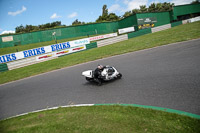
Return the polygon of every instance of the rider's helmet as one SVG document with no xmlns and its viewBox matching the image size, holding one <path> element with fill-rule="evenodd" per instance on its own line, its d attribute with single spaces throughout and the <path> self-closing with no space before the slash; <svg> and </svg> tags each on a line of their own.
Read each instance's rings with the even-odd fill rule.
<svg viewBox="0 0 200 133">
<path fill-rule="evenodd" d="M 98 69 L 103 69 L 103 65 L 98 65 Z"/>
</svg>

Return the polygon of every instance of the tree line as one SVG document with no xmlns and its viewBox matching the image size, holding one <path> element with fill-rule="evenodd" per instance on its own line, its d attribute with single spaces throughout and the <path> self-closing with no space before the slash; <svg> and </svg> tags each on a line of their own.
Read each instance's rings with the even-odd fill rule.
<svg viewBox="0 0 200 133">
<path fill-rule="evenodd" d="M 141 5 L 139 9 L 134 9 L 131 11 L 129 11 L 125 12 L 122 16 L 118 16 L 114 13 L 108 13 L 107 5 L 103 5 L 102 11 L 102 15 L 98 17 L 94 23 L 107 22 L 113 21 L 117 21 L 127 17 L 134 14 L 139 13 L 156 12 L 158 12 L 171 11 L 174 5 L 174 3 L 169 3 L 165 2 L 163 3 L 153 3 L 148 7 L 145 6 L 147 5 Z M 85 22 L 78 21 L 78 19 L 77 19 L 71 24 L 74 25 L 78 25 L 85 24 Z"/>
<path fill-rule="evenodd" d="M 157 12 L 172 11 L 174 4 L 175 3 L 165 2 L 163 3 L 153 3 L 148 7 L 145 6 L 147 5 L 141 5 L 139 9 L 134 9 L 130 11 L 126 11 L 122 16 L 119 16 L 114 13 L 108 13 L 107 5 L 103 5 L 102 10 L 102 14 L 97 18 L 95 22 L 82 22 L 77 19 L 76 20 L 72 22 L 72 26 L 79 25 L 80 25 L 105 22 L 116 21 L 120 20 L 137 13 Z M 30 25 L 22 26 L 24 25 L 17 26 L 15 29 L 15 33 L 26 33 L 36 31 L 49 29 L 56 28 L 67 27 L 66 25 L 62 25 L 61 22 L 62 21 L 55 21 L 57 22 L 48 23 L 36 26 Z M 194 0 L 196 1 L 191 2 L 191 4 L 195 4 L 200 3 L 199 0 Z"/>
<path fill-rule="evenodd" d="M 15 33 L 26 33 L 36 31 L 49 29 L 61 27 L 65 27 L 65 25 L 61 25 L 61 21 L 55 21 L 57 22 L 48 23 L 36 26 L 30 25 L 22 26 L 24 25 L 17 26 L 15 29 Z"/>
</svg>

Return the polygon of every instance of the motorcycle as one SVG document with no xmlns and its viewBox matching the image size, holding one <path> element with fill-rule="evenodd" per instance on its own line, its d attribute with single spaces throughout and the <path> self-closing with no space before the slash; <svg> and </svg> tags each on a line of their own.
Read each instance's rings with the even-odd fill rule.
<svg viewBox="0 0 200 133">
<path fill-rule="evenodd" d="M 102 82 L 106 81 L 110 81 L 116 79 L 120 79 L 122 76 L 122 74 L 117 71 L 117 69 L 111 66 L 105 66 L 103 70 L 99 76 L 97 77 L 99 78 L 95 78 L 94 76 L 94 72 L 93 70 L 89 70 L 82 72 L 82 75 L 85 76 L 86 80 L 90 82 L 96 82 L 98 86 L 102 85 Z"/>
</svg>

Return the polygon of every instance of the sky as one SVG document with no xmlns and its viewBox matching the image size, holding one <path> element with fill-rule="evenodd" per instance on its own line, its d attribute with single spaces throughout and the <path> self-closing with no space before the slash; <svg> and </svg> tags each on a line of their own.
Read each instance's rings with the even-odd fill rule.
<svg viewBox="0 0 200 133">
<path fill-rule="evenodd" d="M 106 3 L 109 13 L 112 12 L 121 17 L 126 11 L 131 11 L 132 9 L 139 8 L 140 5 L 146 5 L 147 7 L 152 3 L 157 3 L 161 2 L 162 3 L 166 2 L 175 3 L 175 5 L 179 5 L 188 4 L 194 0 L 0 0 L 0 34 L 9 33 L 14 33 L 17 26 L 24 25 L 22 26 L 31 25 L 35 25 L 35 26 L 39 25 L 53 22 L 57 21 L 61 21 L 62 24 L 67 25 L 71 25 L 73 21 L 77 19 L 82 22 L 95 22 L 98 17 L 102 14 L 102 8 Z"/>
</svg>

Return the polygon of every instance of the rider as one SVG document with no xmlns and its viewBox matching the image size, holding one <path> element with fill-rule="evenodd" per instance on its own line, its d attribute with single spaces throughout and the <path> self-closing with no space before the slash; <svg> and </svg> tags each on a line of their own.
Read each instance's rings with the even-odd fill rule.
<svg viewBox="0 0 200 133">
<path fill-rule="evenodd" d="M 95 78 L 99 78 L 100 75 L 101 77 L 101 73 L 105 67 L 102 65 L 98 65 L 94 72 L 94 76 Z"/>
</svg>

